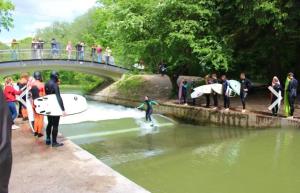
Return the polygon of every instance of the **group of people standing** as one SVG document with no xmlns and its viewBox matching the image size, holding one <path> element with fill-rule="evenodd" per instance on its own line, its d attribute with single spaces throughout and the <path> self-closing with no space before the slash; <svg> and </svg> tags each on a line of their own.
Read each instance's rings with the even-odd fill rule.
<svg viewBox="0 0 300 193">
<path fill-rule="evenodd" d="M 277 76 L 273 77 L 271 86 L 277 93 L 281 93 L 281 91 L 284 91 L 284 110 L 288 118 L 293 118 L 294 113 L 295 109 L 295 104 L 297 93 L 298 81 L 294 77 L 294 73 L 289 73 L 286 80 L 285 84 L 283 89 Z M 229 111 L 230 107 L 230 99 L 234 93 L 233 93 L 229 82 L 227 79 L 226 75 L 222 75 L 218 80 L 216 73 L 210 75 L 206 75 L 204 79 L 206 85 L 215 84 L 217 83 L 222 84 L 222 88 L 223 106 L 225 111 Z M 239 82 L 241 86 L 239 94 L 242 106 L 242 113 L 246 113 L 246 100 L 249 92 L 252 88 L 252 84 L 250 80 L 246 77 L 245 73 L 241 73 Z M 213 100 L 213 109 L 215 110 L 219 108 L 218 93 L 213 91 L 210 93 L 204 95 L 206 100 L 205 108 L 210 108 L 211 102 L 211 97 Z M 187 104 L 188 93 L 189 89 L 188 90 L 189 85 L 187 80 L 182 80 L 180 87 L 181 92 L 179 96 L 179 102 L 182 103 Z M 272 109 L 272 116 L 278 116 L 279 106 L 281 104 L 276 104 Z M 271 92 L 271 104 L 278 100 L 278 96 L 272 93 Z M 196 86 L 193 81 L 191 84 L 191 93 Z M 195 105 L 195 99 L 193 99 L 193 105 Z"/>
<path fill-rule="evenodd" d="M 16 107 L 17 99 L 17 95 L 21 95 L 25 90 L 30 93 L 31 99 L 24 96 L 24 100 L 29 100 L 33 108 L 34 120 L 32 124 L 34 132 L 34 136 L 38 138 L 43 137 L 44 120 L 44 116 L 39 114 L 35 112 L 35 107 L 33 101 L 38 98 L 46 95 L 55 94 L 62 111 L 65 116 L 64 105 L 60 94 L 59 85 L 59 76 L 58 72 L 54 71 L 50 73 L 50 79 L 47 83 L 43 83 L 43 77 L 41 72 L 37 71 L 33 73 L 33 77 L 30 77 L 27 73 L 23 73 L 20 80 L 18 84 L 14 84 L 13 80 L 10 76 L 5 79 L 4 91 L 3 92 L 5 101 L 7 102 L 7 105 L 12 118 L 12 130 L 20 128 L 14 123 L 18 115 L 18 112 Z M 60 117 L 58 116 L 47 116 L 48 122 L 46 129 L 46 145 L 52 145 L 52 147 L 58 147 L 63 145 L 62 143 L 58 143 L 57 140 L 58 129 Z M 20 102 L 20 110 L 19 115 L 23 117 L 24 120 L 28 119 L 28 116 L 26 104 Z"/>
<path fill-rule="evenodd" d="M 112 55 L 112 51 L 110 47 L 103 49 L 101 45 L 97 44 L 99 45 L 93 45 L 91 48 L 90 56 L 92 61 L 100 63 L 105 63 L 106 65 L 111 64 L 109 65 L 114 65 L 114 58 Z M 68 61 L 69 60 L 73 59 L 73 52 L 75 52 L 75 56 L 74 59 L 83 61 L 85 57 L 86 50 L 86 46 L 84 42 L 79 42 L 73 47 L 72 43 L 73 42 L 69 41 L 68 42 L 65 49 L 67 57 Z M 33 38 L 31 44 L 31 58 L 34 59 L 43 59 L 44 57 L 44 45 L 47 43 L 40 38 Z M 51 58 L 58 58 L 60 54 L 61 46 L 59 42 L 54 38 L 52 38 L 50 42 L 51 47 L 50 54 Z M 15 61 L 19 59 L 19 46 L 18 48 L 19 43 L 14 38 L 11 43 L 11 59 Z"/>
</svg>

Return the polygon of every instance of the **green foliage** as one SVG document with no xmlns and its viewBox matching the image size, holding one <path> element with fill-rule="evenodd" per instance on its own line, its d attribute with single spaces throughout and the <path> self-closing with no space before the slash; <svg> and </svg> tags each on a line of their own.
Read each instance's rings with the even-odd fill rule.
<svg viewBox="0 0 300 193">
<path fill-rule="evenodd" d="M 49 41 L 54 37 L 62 44 L 66 44 L 69 39 L 75 44 L 79 41 L 84 41 L 87 45 L 100 44 L 104 48 L 108 46 L 112 48 L 115 60 L 118 65 L 129 67 L 140 60 L 144 61 L 147 71 L 157 72 L 157 66 L 162 60 L 168 64 L 168 72 L 172 74 L 195 75 L 199 76 L 216 71 L 223 73 L 229 73 L 233 76 L 237 76 L 241 71 L 245 71 L 251 78 L 265 81 L 275 75 L 284 77 L 288 71 L 300 72 L 297 66 L 300 60 L 300 11 L 300 2 L 293 0 L 252 0 L 248 1 L 236 0 L 163 0 L 98 0 L 98 5 L 71 23 L 56 22 L 51 26 L 37 32 L 37 36 Z"/>
<path fill-rule="evenodd" d="M 4 29 L 8 30 L 13 27 L 13 22 L 12 13 L 10 13 L 14 10 L 14 6 L 11 1 L 7 0 L 0 0 L 0 33 L 2 29 Z"/>
</svg>

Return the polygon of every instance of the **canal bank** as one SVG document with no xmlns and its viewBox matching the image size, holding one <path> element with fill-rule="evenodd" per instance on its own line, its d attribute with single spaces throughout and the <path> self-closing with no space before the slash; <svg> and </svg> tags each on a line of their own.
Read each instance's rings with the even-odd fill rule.
<svg viewBox="0 0 300 193">
<path fill-rule="evenodd" d="M 155 106 L 154 111 L 156 113 L 162 114 L 176 118 L 184 121 L 191 122 L 201 125 L 210 124 L 214 124 L 218 126 L 236 127 L 253 128 L 280 128 L 284 127 L 295 128 L 300 128 L 300 121 L 297 119 L 292 120 L 287 118 L 267 116 L 265 115 L 253 113 L 243 113 L 235 111 L 231 111 L 227 112 L 220 110 L 207 109 L 207 108 L 191 106 L 187 106 L 171 103 L 173 102 L 162 102 L 159 106 Z M 137 107 L 141 102 L 141 101 L 107 96 L 97 95 L 88 96 L 90 99 L 106 103 L 121 105 L 129 107 Z"/>
<path fill-rule="evenodd" d="M 245 113 L 241 113 L 241 105 L 239 99 L 239 97 L 231 98 L 231 103 L 232 110 L 226 112 L 220 109 L 216 110 L 199 106 L 189 106 L 177 104 L 176 100 L 172 100 L 172 84 L 169 77 L 157 75 L 134 75 L 130 76 L 125 76 L 121 79 L 103 90 L 87 96 L 92 100 L 129 107 L 137 107 L 143 100 L 144 96 L 148 96 L 152 99 L 158 100 L 161 104 L 154 108 L 155 113 L 163 114 L 169 116 L 185 121 L 201 125 L 208 124 L 214 124 L 218 126 L 254 128 L 283 128 L 287 127 L 292 128 L 300 128 L 300 119 L 293 119 L 293 120 L 282 117 L 272 117 L 268 111 L 266 111 L 269 104 L 269 92 L 267 89 L 262 92 L 264 94 L 254 95 L 250 95 L 247 100 L 247 109 L 250 109 Z M 197 81 L 196 77 L 190 77 L 191 81 Z M 186 80 L 189 80 L 189 77 L 181 77 Z M 202 97 L 196 100 L 201 103 Z M 296 116 L 299 116 L 296 109 Z M 281 110 L 281 114 L 283 114 L 282 109 Z"/>
<path fill-rule="evenodd" d="M 13 163 L 12 174 L 10 184 L 10 192 L 17 193 L 52 193 L 56 192 L 63 193 L 72 193 L 70 192 L 82 193 L 150 193 L 118 173 L 106 165 L 89 153 L 62 136 L 59 136 L 59 140 L 64 142 L 65 146 L 61 148 L 51 148 L 46 146 L 43 139 L 38 140 L 33 137 L 27 123 L 28 122 L 18 122 L 22 129 L 12 131 Z"/>
</svg>

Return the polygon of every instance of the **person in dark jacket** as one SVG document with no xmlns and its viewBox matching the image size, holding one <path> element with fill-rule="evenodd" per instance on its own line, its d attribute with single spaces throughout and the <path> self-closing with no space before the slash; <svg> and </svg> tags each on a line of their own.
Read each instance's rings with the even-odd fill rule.
<svg viewBox="0 0 300 193">
<path fill-rule="evenodd" d="M 47 116 L 48 120 L 48 124 L 46 130 L 46 145 L 50 145 L 52 143 L 52 147 L 56 147 L 63 146 L 63 143 L 58 143 L 57 140 L 58 129 L 60 118 L 60 116 Z M 45 87 L 45 91 L 46 95 L 55 94 L 60 107 L 63 112 L 63 116 L 65 116 L 65 110 L 63 102 L 60 94 L 60 90 L 58 84 L 59 80 L 59 76 L 58 72 L 54 71 L 50 73 L 50 80 L 46 83 Z M 52 141 L 51 140 L 51 133 L 52 135 Z"/>
<path fill-rule="evenodd" d="M 294 106 L 297 95 L 297 93 L 298 81 L 294 78 L 294 74 L 290 72 L 288 75 L 289 80 L 290 79 L 287 90 L 288 94 L 288 99 L 290 107 L 290 118 L 293 118 L 294 110 L 295 110 Z"/>
<path fill-rule="evenodd" d="M 188 88 L 188 84 L 186 80 L 184 80 L 182 86 L 182 94 L 181 98 L 183 99 L 183 102 L 186 106 L 187 104 L 187 100 Z"/>
<path fill-rule="evenodd" d="M 167 73 L 167 67 L 166 63 L 162 62 L 159 64 L 159 72 L 161 75 L 162 76 L 166 75 Z"/>
<path fill-rule="evenodd" d="M 12 162 L 11 138 L 11 133 L 12 123 L 13 123 L 11 115 L 8 108 L 8 105 L 5 100 L 2 90 L 0 86 L 0 137 L 0 193 L 8 193 L 8 186 L 11 172 Z"/>
<path fill-rule="evenodd" d="M 217 109 L 218 107 L 218 94 L 217 93 L 213 91 L 212 93 L 214 104 L 214 108 L 212 109 Z M 216 84 L 219 83 L 218 78 L 217 80 L 217 76 L 214 72 L 214 75 L 213 73 L 211 77 L 212 79 L 211 80 L 212 84 Z"/>
<path fill-rule="evenodd" d="M 210 74 L 209 74 L 205 76 L 204 80 L 206 85 L 212 84 L 212 80 Z M 209 108 L 210 106 L 210 94 L 205 94 L 206 104 L 206 106 L 204 107 Z"/>
<path fill-rule="evenodd" d="M 278 94 L 281 90 L 281 87 L 280 82 L 278 78 L 279 77 L 274 76 L 272 82 L 272 87 Z M 273 116 L 277 116 L 278 115 L 279 105 L 277 104 L 272 110 L 272 114 Z M 275 102 L 278 98 L 278 97 L 273 94 L 271 96 L 271 104 Z"/>
<path fill-rule="evenodd" d="M 240 81 L 241 85 L 240 96 L 243 108 L 242 111 L 244 114 L 246 107 L 246 99 L 249 91 L 251 87 L 251 83 L 250 80 L 246 78 L 245 73 L 241 73 L 240 76 Z"/>
<path fill-rule="evenodd" d="M 226 75 L 222 75 L 221 80 L 222 80 L 223 90 L 224 105 L 225 111 L 229 111 L 230 105 L 230 100 L 229 95 L 230 97 L 229 88 L 229 83 L 226 77 Z"/>
</svg>

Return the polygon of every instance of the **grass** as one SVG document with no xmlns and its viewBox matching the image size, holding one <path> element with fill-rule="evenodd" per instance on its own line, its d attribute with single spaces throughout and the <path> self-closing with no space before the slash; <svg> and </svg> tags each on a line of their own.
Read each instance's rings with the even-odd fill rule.
<svg viewBox="0 0 300 193">
<path fill-rule="evenodd" d="M 143 84 L 143 80 L 142 76 L 136 75 L 125 75 L 123 79 L 120 80 L 117 84 L 117 89 L 119 90 L 120 94 L 126 97 L 129 97 L 134 98 L 138 97 L 138 94 Z"/>
</svg>

